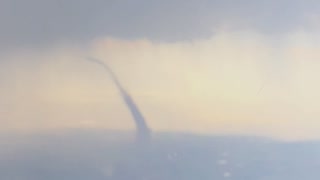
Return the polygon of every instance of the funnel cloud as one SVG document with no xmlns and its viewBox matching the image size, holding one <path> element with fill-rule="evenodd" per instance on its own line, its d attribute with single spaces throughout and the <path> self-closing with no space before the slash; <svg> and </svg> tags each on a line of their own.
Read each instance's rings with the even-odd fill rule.
<svg viewBox="0 0 320 180">
<path fill-rule="evenodd" d="M 139 142 L 147 142 L 150 140 L 151 136 L 151 132 L 146 122 L 144 117 L 140 111 L 138 107 L 130 95 L 124 88 L 121 84 L 118 79 L 114 73 L 109 67 L 107 64 L 97 59 L 93 58 L 87 58 L 87 60 L 94 63 L 99 65 L 105 69 L 110 76 L 110 77 L 118 89 L 122 98 L 126 104 L 132 115 L 136 125 L 137 131 L 137 135 L 136 140 Z"/>
</svg>

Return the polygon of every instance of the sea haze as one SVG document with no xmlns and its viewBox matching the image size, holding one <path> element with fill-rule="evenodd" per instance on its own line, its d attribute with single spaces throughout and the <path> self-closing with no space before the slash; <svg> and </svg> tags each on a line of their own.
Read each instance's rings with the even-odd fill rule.
<svg viewBox="0 0 320 180">
<path fill-rule="evenodd" d="M 302 179 L 315 180 L 320 178 L 318 171 L 320 164 L 320 142 L 284 142 L 258 137 L 236 136 L 203 136 L 185 133 L 155 133 L 151 142 L 144 146 L 138 146 L 134 142 L 134 133 L 129 132 L 93 130 L 66 130 L 53 133 L 15 134 L 1 134 L 0 165 L 0 179 L 55 180 L 67 179 L 72 180 L 89 179 L 93 180 L 112 179 L 116 180 L 137 179 L 151 179 L 155 180 L 166 179 L 171 180 L 186 179 L 191 180 L 204 179 L 220 179 L 253 180 L 259 179 L 272 180 L 283 180 Z"/>
</svg>

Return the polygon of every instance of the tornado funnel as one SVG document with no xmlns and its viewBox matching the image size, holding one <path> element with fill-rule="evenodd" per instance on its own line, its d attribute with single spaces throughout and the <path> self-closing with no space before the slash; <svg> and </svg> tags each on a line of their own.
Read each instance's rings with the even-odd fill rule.
<svg viewBox="0 0 320 180">
<path fill-rule="evenodd" d="M 119 91 L 120 95 L 130 111 L 133 117 L 136 127 L 137 130 L 136 139 L 139 142 L 144 142 L 144 143 L 149 141 L 151 137 L 151 132 L 146 123 L 145 119 L 139 109 L 137 105 L 134 101 L 130 95 L 122 85 L 114 73 L 105 62 L 99 60 L 94 58 L 86 58 L 87 60 L 91 62 L 99 65 L 104 68 L 105 71 L 107 72 Z"/>
</svg>

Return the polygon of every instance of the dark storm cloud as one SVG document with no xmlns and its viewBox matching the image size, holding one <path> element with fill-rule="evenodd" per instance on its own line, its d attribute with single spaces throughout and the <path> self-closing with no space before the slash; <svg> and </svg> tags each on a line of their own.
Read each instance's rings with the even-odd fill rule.
<svg viewBox="0 0 320 180">
<path fill-rule="evenodd" d="M 211 35 L 213 28 L 217 28 L 222 24 L 226 23 L 237 28 L 244 28 L 249 27 L 265 33 L 273 33 L 286 32 L 291 30 L 303 23 L 302 17 L 305 12 L 313 11 L 316 12 L 320 3 L 308 1 L 288 0 L 272 0 L 268 1 L 258 0 L 245 0 L 241 1 L 235 0 L 163 0 L 161 1 L 151 0 L 70 0 L 66 1 L 62 0 L 0 0 L 0 46 L 2 49 L 16 47 L 47 45 L 63 42 L 74 43 L 81 43 L 102 36 L 110 36 L 128 39 L 143 38 L 147 38 L 156 41 L 173 41 L 190 40 L 198 38 L 204 38 Z"/>
</svg>

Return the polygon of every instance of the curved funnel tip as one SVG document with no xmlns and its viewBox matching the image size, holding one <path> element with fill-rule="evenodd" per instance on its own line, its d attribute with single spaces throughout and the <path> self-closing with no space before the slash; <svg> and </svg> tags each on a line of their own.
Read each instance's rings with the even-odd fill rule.
<svg viewBox="0 0 320 180">
<path fill-rule="evenodd" d="M 143 116 L 138 107 L 127 91 L 123 87 L 116 76 L 106 63 L 97 59 L 93 58 L 85 58 L 89 61 L 99 65 L 103 67 L 107 72 L 110 76 L 112 80 L 115 84 L 119 91 L 122 98 L 126 104 L 132 115 L 136 125 L 137 130 L 136 139 L 139 143 L 146 143 L 150 141 L 151 137 L 151 131 L 148 127 L 144 117 Z"/>
</svg>

